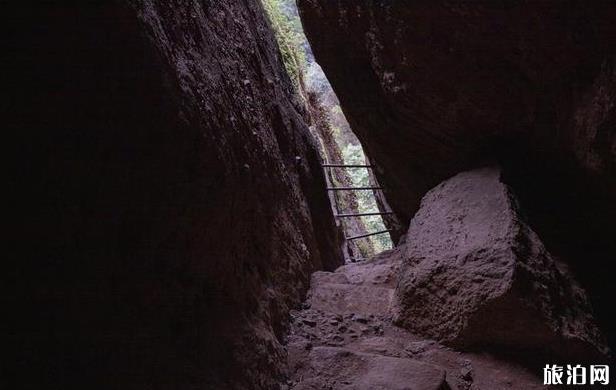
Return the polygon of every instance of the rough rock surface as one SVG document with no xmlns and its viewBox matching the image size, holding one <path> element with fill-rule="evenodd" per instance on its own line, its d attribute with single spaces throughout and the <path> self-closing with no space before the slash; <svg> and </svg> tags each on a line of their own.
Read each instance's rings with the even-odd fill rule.
<svg viewBox="0 0 616 390">
<path fill-rule="evenodd" d="M 535 372 L 487 354 L 461 353 L 392 325 L 390 308 L 404 252 L 399 248 L 381 254 L 366 262 L 345 265 L 334 272 L 316 272 L 312 278 L 310 292 L 302 310 L 292 312 L 293 322 L 287 340 L 290 388 L 298 390 L 346 389 L 350 390 L 369 389 L 394 390 L 411 389 L 457 390 L 500 389 L 528 390 L 541 388 L 537 375 L 540 371 Z"/>
<path fill-rule="evenodd" d="M 424 193 L 441 181 L 487 158 L 502 157 L 503 151 L 496 146 L 513 147 L 507 140 L 516 139 L 547 165 L 552 159 L 569 160 L 604 181 L 614 176 L 616 167 L 615 94 L 616 69 L 614 61 L 616 33 L 616 5 L 610 2 L 548 2 L 522 1 L 509 5 L 491 2 L 454 3 L 446 0 L 423 2 L 316 0 L 298 0 L 300 14 L 314 53 L 336 92 L 349 121 L 365 147 L 372 162 L 379 167 L 379 182 L 387 187 L 390 204 L 406 222 L 410 220 Z M 521 153 L 513 157 L 529 158 Z"/>
<path fill-rule="evenodd" d="M 520 1 L 514 2 L 386 1 L 298 0 L 302 21 L 317 60 L 325 72 L 340 100 L 341 106 L 376 169 L 379 183 L 384 186 L 388 202 L 406 227 L 427 191 L 452 175 L 497 161 L 504 167 L 505 181 L 513 187 L 530 224 L 550 251 L 567 263 L 588 292 L 603 330 L 608 334 L 612 348 L 616 347 L 616 307 L 613 303 L 616 244 L 616 206 L 616 83 L 616 3 L 607 1 Z"/>
<path fill-rule="evenodd" d="M 4 130 L 15 137 L 14 176 L 7 191 L 17 199 L 10 204 L 19 216 L 14 225 L 10 294 L 3 294 L 3 304 L 17 308 L 5 333 L 19 348 L 19 354 L 9 359 L 19 366 L 11 371 L 22 388 L 92 388 L 273 389 L 279 383 L 284 353 L 280 343 L 290 307 L 298 304 L 307 289 L 310 274 L 317 269 L 334 269 L 342 260 L 319 161 L 308 130 L 292 98 L 292 88 L 259 0 L 175 1 L 129 0 L 113 2 L 72 2 L 65 4 L 22 5 L 4 13 L 10 21 L 2 24 L 7 45 L 2 51 L 3 89 L 8 98 L 3 106 Z"/>
<path fill-rule="evenodd" d="M 522 351 L 528 356 L 541 354 L 554 359 L 595 359 L 608 351 L 605 342 L 596 325 L 586 293 L 573 278 L 564 264 L 549 253 L 538 237 L 522 220 L 514 197 L 501 179 L 501 170 L 497 168 L 483 168 L 459 174 L 435 187 L 423 198 L 420 209 L 411 222 L 405 246 L 405 259 L 396 293 L 396 323 L 419 334 L 436 339 L 457 347 L 498 346 L 511 352 Z"/>
</svg>

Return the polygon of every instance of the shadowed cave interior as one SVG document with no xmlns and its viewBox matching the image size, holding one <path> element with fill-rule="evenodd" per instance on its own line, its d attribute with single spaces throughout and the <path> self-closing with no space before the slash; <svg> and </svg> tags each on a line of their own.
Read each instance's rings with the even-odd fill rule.
<svg viewBox="0 0 616 390">
<path fill-rule="evenodd" d="M 545 364 L 611 364 L 615 337 L 613 294 L 616 140 L 615 6 L 607 2 L 531 2 L 516 4 L 381 1 L 269 0 L 179 2 L 124 0 L 106 4 L 91 2 L 9 7 L 4 25 L 5 129 L 11 137 L 8 187 L 11 209 L 7 306 L 12 310 L 3 334 L 16 349 L 4 379 L 14 388 L 195 389 L 543 389 Z M 379 218 L 336 218 L 333 213 L 392 212 Z M 328 187 L 377 186 L 383 190 L 327 191 Z M 367 169 L 322 169 L 327 164 L 371 165 Z M 344 238 L 381 230 L 389 233 L 350 241 Z"/>
</svg>

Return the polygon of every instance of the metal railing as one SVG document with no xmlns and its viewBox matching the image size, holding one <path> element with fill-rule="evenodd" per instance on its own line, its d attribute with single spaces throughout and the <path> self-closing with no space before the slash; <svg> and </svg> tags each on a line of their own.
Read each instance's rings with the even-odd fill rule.
<svg viewBox="0 0 616 390">
<path fill-rule="evenodd" d="M 345 237 L 346 240 L 353 240 L 367 237 L 380 234 L 392 232 L 391 231 L 390 229 L 386 229 L 386 230 L 368 233 L 360 235 L 358 235 L 350 237 Z"/>
<path fill-rule="evenodd" d="M 383 187 L 373 186 L 368 186 L 364 187 L 328 187 L 327 190 L 330 191 L 341 191 L 360 190 L 381 190 L 382 188 Z"/>
<path fill-rule="evenodd" d="M 372 165 L 358 164 L 322 164 L 322 167 L 327 168 L 332 168 L 330 167 L 337 168 L 372 168 Z"/>
<path fill-rule="evenodd" d="M 386 215 L 393 214 L 393 211 L 386 211 L 382 212 L 349 213 L 334 213 L 334 217 L 339 218 L 359 217 L 366 216 Z M 328 186 L 326 191 L 348 191 L 371 190 L 382 190 L 383 188 L 379 186 L 346 187 L 333 187 Z M 372 165 L 362 164 L 322 164 L 322 166 L 325 171 L 329 168 L 359 168 L 372 169 Z M 353 240 L 391 232 L 391 228 L 386 230 L 368 233 L 350 237 L 345 237 L 346 240 Z M 327 172 L 325 172 L 326 180 L 329 182 Z"/>
<path fill-rule="evenodd" d="M 389 211 L 385 211 L 387 212 L 375 212 L 355 213 L 351 213 L 335 214 L 334 216 L 339 218 L 354 217 L 369 216 L 384 215 L 393 214 L 393 212 Z"/>
</svg>

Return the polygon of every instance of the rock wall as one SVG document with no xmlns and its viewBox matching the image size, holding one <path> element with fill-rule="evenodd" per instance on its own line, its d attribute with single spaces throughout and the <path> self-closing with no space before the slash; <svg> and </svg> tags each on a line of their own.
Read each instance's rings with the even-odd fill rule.
<svg viewBox="0 0 616 390">
<path fill-rule="evenodd" d="M 17 216 L 11 248 L 10 294 L 3 295 L 3 302 L 16 309 L 6 332 L 19 347 L 14 378 L 25 388 L 199 388 L 272 389 L 281 381 L 284 352 L 280 344 L 289 308 L 297 304 L 307 289 L 310 275 L 316 269 L 334 269 L 343 261 L 317 152 L 301 113 L 259 1 L 170 2 L 154 0 L 127 0 L 105 5 L 90 2 L 9 9 L 10 22 L 2 26 L 8 47 L 2 52 L 4 88 L 9 97 L 4 130 L 15 137 L 10 193 Z"/>
<path fill-rule="evenodd" d="M 362 141 L 372 162 L 379 166 L 379 181 L 388 188 L 388 200 L 406 224 L 417 209 L 422 195 L 445 178 L 484 161 L 503 158 L 504 151 L 512 149 L 514 139 L 521 143 L 512 156 L 524 159 L 528 153 L 536 153 L 540 163 L 567 160 L 605 181 L 614 176 L 616 139 L 614 132 L 614 50 L 616 6 L 605 2 L 521 2 L 511 5 L 477 2 L 456 4 L 446 1 L 423 2 L 298 0 L 300 13 L 316 58 L 326 73 L 354 130 Z"/>
<path fill-rule="evenodd" d="M 504 167 L 503 180 L 513 187 L 520 201 L 522 211 L 549 251 L 568 264 L 589 294 L 598 316 L 613 345 L 616 341 L 616 312 L 608 297 L 615 295 L 612 284 L 616 243 L 613 239 L 616 195 L 616 46 L 616 6 L 609 2 L 545 2 L 523 1 L 514 3 L 432 1 L 428 2 L 298 0 L 301 17 L 317 61 L 323 68 L 339 98 L 343 109 L 373 164 L 388 201 L 405 226 L 418 209 L 422 196 L 440 182 L 460 172 L 497 161 Z"/>
</svg>

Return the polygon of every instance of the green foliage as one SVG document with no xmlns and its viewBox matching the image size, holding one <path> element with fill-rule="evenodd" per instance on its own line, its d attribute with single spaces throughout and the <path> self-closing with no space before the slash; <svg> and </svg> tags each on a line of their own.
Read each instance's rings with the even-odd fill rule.
<svg viewBox="0 0 616 390">
<path fill-rule="evenodd" d="M 340 106 L 341 105 L 334 105 L 331 110 L 333 114 L 343 114 L 342 110 Z"/>
<path fill-rule="evenodd" d="M 306 66 L 306 60 L 304 51 L 302 48 L 304 41 L 301 25 L 299 18 L 286 15 L 282 10 L 284 5 L 284 0 L 262 0 L 262 3 L 267 13 L 274 31 L 282 56 L 285 67 L 291 79 L 296 86 L 300 85 L 300 80 L 303 75 L 303 70 Z"/>
<path fill-rule="evenodd" d="M 302 95 L 304 71 L 307 67 L 305 48 L 307 44 L 299 17 L 293 0 L 261 0 L 275 33 L 285 67 L 291 79 L 294 83 L 300 95 Z M 364 154 L 361 146 L 350 132 L 342 111 L 339 105 L 333 105 L 327 120 L 329 128 L 337 146 L 341 150 L 344 163 L 349 164 L 365 164 Z M 381 234 L 364 239 L 356 240 L 355 243 L 363 256 L 367 257 L 392 247 L 391 240 L 387 234 Z M 359 212 L 369 212 L 378 210 L 376 199 L 371 191 L 356 191 L 357 203 Z M 365 168 L 347 170 L 353 186 L 367 186 L 371 184 L 368 172 Z M 369 232 L 385 230 L 381 216 L 360 217 Z M 340 198 L 342 210 L 349 210 L 348 198 Z M 323 140 L 319 139 L 321 148 L 325 148 Z M 334 177 L 336 187 L 346 183 L 337 183 Z"/>
</svg>

